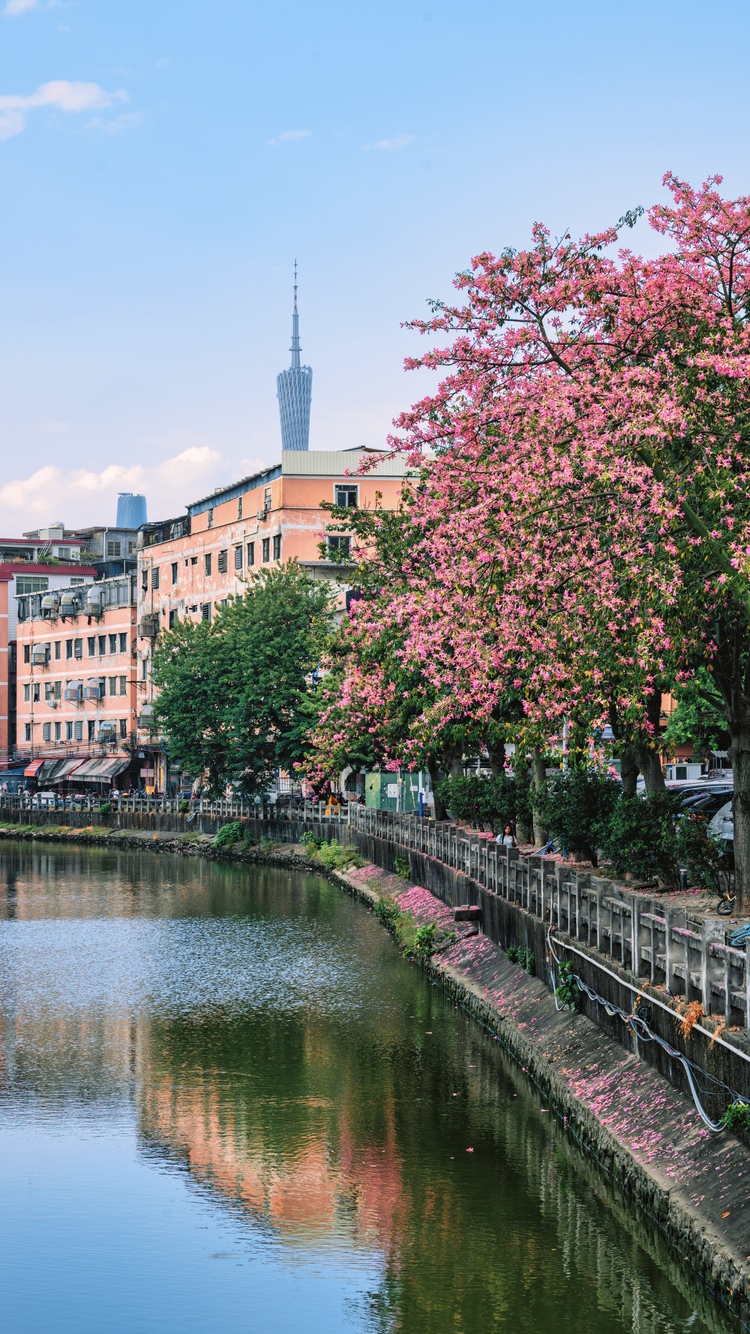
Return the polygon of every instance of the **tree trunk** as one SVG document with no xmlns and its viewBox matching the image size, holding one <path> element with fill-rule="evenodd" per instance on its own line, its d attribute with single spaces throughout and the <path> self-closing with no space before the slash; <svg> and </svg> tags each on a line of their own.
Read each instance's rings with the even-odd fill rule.
<svg viewBox="0 0 750 1334">
<path fill-rule="evenodd" d="M 532 800 L 534 845 L 541 847 L 546 841 L 546 833 L 534 794 L 540 794 L 543 790 L 546 783 L 546 767 L 544 753 L 540 748 L 534 747 L 532 759 Z"/>
<path fill-rule="evenodd" d="M 637 781 L 639 768 L 634 745 L 630 742 L 626 742 L 622 748 L 620 759 L 621 763 L 622 797 L 634 797 L 637 793 Z"/>
<path fill-rule="evenodd" d="M 736 911 L 742 915 L 750 910 L 750 715 L 746 714 L 740 719 L 729 719 L 730 743 L 729 756 L 734 778 L 733 809 Z"/>
<path fill-rule="evenodd" d="M 488 745 L 488 751 L 491 769 L 493 777 L 499 777 L 503 775 L 505 771 L 505 760 L 506 756 L 504 742 L 497 745 Z"/>
<path fill-rule="evenodd" d="M 658 735 L 661 713 L 662 693 L 657 688 L 646 702 L 646 713 L 653 732 L 648 739 L 643 739 L 636 742 L 634 748 L 639 769 L 643 775 L 647 794 L 652 795 L 664 792 L 666 787 L 658 749 Z"/>
<path fill-rule="evenodd" d="M 445 804 L 438 794 L 438 787 L 440 780 L 440 771 L 438 763 L 436 759 L 430 759 L 427 763 L 427 767 L 431 782 L 434 798 L 434 814 L 436 820 L 445 820 L 447 812 Z"/>
</svg>

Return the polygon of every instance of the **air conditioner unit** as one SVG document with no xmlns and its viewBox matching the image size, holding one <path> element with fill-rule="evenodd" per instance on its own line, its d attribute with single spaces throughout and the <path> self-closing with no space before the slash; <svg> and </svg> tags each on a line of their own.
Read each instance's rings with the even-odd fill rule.
<svg viewBox="0 0 750 1334">
<path fill-rule="evenodd" d="M 60 616 L 77 616 L 79 609 L 79 604 L 77 595 L 72 593 L 64 593 L 61 598 L 60 603 Z"/>
<path fill-rule="evenodd" d="M 45 645 L 33 645 L 31 652 L 31 662 L 35 665 L 45 665 L 49 662 L 50 652 L 49 647 Z"/>
<path fill-rule="evenodd" d="M 154 638 L 158 635 L 159 629 L 159 617 L 157 613 L 147 613 L 142 618 L 139 627 L 139 633 L 141 637 Z"/>
<path fill-rule="evenodd" d="M 103 591 L 95 588 L 88 588 L 86 598 L 86 613 L 90 616 L 101 616 L 103 608 Z"/>
<path fill-rule="evenodd" d="M 59 597 L 55 594 L 47 594 L 42 598 L 41 605 L 42 612 L 52 616 L 57 616 L 59 605 Z"/>
<path fill-rule="evenodd" d="M 64 691 L 64 700 L 72 702 L 81 702 L 83 693 L 83 687 L 79 684 L 66 687 Z"/>
</svg>

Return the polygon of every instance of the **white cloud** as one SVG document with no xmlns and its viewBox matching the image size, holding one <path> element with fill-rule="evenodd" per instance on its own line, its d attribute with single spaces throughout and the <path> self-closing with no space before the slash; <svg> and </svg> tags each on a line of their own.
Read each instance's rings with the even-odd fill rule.
<svg viewBox="0 0 750 1334">
<path fill-rule="evenodd" d="M 132 466 L 110 465 L 100 472 L 84 469 L 66 471 L 51 465 L 40 468 L 29 477 L 9 481 L 0 487 L 0 529 L 6 535 L 11 536 L 61 517 L 68 526 L 114 522 L 117 494 L 121 491 L 143 492 L 147 496 L 150 516 L 156 519 L 180 513 L 188 502 L 224 483 L 227 467 L 218 451 L 210 446 L 191 446 L 151 468 L 138 464 Z"/>
<path fill-rule="evenodd" d="M 109 135 L 117 135 L 135 127 L 143 121 L 143 114 L 139 112 L 127 112 L 111 119 L 96 117 L 85 123 L 86 129 Z"/>
<path fill-rule="evenodd" d="M 387 152 L 398 151 L 412 144 L 415 140 L 416 136 L 407 134 L 401 134 L 389 139 L 383 139 L 371 144 L 364 146 L 364 151 L 382 151 Z"/>
<path fill-rule="evenodd" d="M 39 0 L 8 0 L 2 11 L 4 17 L 15 17 L 39 7 Z"/>
<path fill-rule="evenodd" d="M 303 139 L 311 136 L 312 132 L 309 130 L 289 130 L 281 133 L 274 138 L 268 140 L 267 144 L 273 146 L 296 140 Z"/>
<path fill-rule="evenodd" d="M 108 94 L 98 84 L 78 81 L 56 80 L 41 84 L 34 93 L 26 96 L 10 95 L 0 95 L 0 139 L 7 139 L 22 132 L 25 126 L 27 113 L 34 109 L 48 107 L 67 113 L 78 113 L 89 110 L 96 110 L 111 107 L 113 103 L 127 100 L 127 94 L 123 89 Z"/>
</svg>

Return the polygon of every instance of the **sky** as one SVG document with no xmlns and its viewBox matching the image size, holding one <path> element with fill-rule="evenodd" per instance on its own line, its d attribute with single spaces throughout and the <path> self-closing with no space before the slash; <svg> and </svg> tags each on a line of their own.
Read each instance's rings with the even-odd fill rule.
<svg viewBox="0 0 750 1334">
<path fill-rule="evenodd" d="M 293 262 L 299 260 L 303 360 L 313 366 L 311 449 L 383 445 L 394 417 L 430 388 L 426 373 L 402 370 L 421 340 L 401 323 L 427 313 L 426 299 L 450 297 L 452 276 L 480 252 L 525 244 L 534 220 L 546 221 L 554 233 L 592 231 L 663 197 L 661 178 L 668 169 L 696 183 L 719 172 L 729 194 L 750 194 L 749 86 L 734 60 L 750 39 L 750 8 L 746 3 L 637 0 L 617 5 L 487 0 L 259 2 L 239 0 L 0 0 L 0 535 L 11 536 L 55 519 L 74 524 L 114 522 L 118 490 L 145 491 L 152 520 L 177 515 L 193 499 L 279 459 L 280 443 L 275 376 L 289 361 Z M 627 241 L 649 251 L 656 245 L 642 222 Z"/>
</svg>

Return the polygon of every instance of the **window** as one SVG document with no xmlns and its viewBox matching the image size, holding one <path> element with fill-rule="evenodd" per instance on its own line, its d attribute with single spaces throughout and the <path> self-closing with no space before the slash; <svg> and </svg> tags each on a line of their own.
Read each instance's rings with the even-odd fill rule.
<svg viewBox="0 0 750 1334">
<path fill-rule="evenodd" d="M 58 549 L 58 557 L 63 560 L 70 560 L 71 550 L 69 547 L 60 546 Z"/>
<path fill-rule="evenodd" d="M 24 697 L 24 702 L 30 702 L 30 684 L 25 684 L 23 688 L 24 694 L 23 699 Z"/>
<path fill-rule="evenodd" d="M 270 557 L 270 539 L 265 537 L 262 541 L 262 560 L 264 563 L 269 561 Z"/>
<path fill-rule="evenodd" d="M 142 680 L 145 682 L 148 678 L 148 661 L 145 657 L 142 661 Z"/>
<path fill-rule="evenodd" d="M 77 638 L 73 641 L 74 643 L 74 658 L 83 658 L 83 642 L 82 638 Z"/>
<path fill-rule="evenodd" d="M 115 676 L 111 676 L 108 678 L 109 682 L 109 692 L 110 696 L 115 696 L 118 692 L 118 678 Z"/>
<path fill-rule="evenodd" d="M 120 735 L 120 739 L 126 739 L 128 735 L 128 726 L 127 719 L 120 719 L 119 723 Z"/>
<path fill-rule="evenodd" d="M 241 545 L 234 547 L 234 567 L 236 571 L 241 571 L 243 567 L 243 547 Z"/>
<path fill-rule="evenodd" d="M 219 550 L 218 557 L 218 573 L 227 573 L 228 567 L 228 549 Z"/>
<path fill-rule="evenodd" d="M 35 577 L 22 575 L 16 577 L 16 596 L 24 596 L 29 594 L 48 591 L 49 583 L 48 578 L 39 576 Z"/>
<path fill-rule="evenodd" d="M 118 639 L 116 634 L 109 634 L 109 654 L 116 654 L 118 650 Z"/>
<path fill-rule="evenodd" d="M 30 645 L 24 645 L 23 655 L 23 659 L 24 663 L 29 664 L 30 662 Z"/>
<path fill-rule="evenodd" d="M 71 577 L 70 582 L 71 586 L 80 586 L 86 583 L 86 580 L 80 577 Z"/>
<path fill-rule="evenodd" d="M 238 513 L 237 515 L 238 519 L 242 519 L 243 515 L 243 498 L 241 495 L 238 499 Z"/>
<path fill-rule="evenodd" d="M 32 690 L 32 694 L 33 702 L 40 702 L 40 684 L 34 682 Z"/>
<path fill-rule="evenodd" d="M 55 722 L 54 727 L 54 735 L 55 741 L 60 741 L 62 737 L 62 726 L 61 722 Z"/>
<path fill-rule="evenodd" d="M 158 590 L 160 586 L 160 571 L 158 567 L 153 567 L 151 573 L 151 586 L 152 590 Z"/>
<path fill-rule="evenodd" d="M 350 542 L 351 540 L 349 536 L 332 535 L 328 537 L 327 541 L 329 558 L 335 560 L 339 560 L 348 558 L 350 553 Z"/>
<path fill-rule="evenodd" d="M 212 572 L 212 557 L 211 553 L 206 553 L 204 556 L 204 573 L 205 577 L 210 577 Z"/>
<path fill-rule="evenodd" d="M 356 508 L 358 504 L 358 485 L 350 485 L 336 484 L 334 490 L 334 502 L 337 507 L 344 508 Z"/>
<path fill-rule="evenodd" d="M 273 536 L 273 560 L 280 560 L 281 556 L 281 534 Z"/>
<path fill-rule="evenodd" d="M 65 725 L 66 731 L 66 741 L 71 741 L 73 738 L 73 725 L 72 721 L 68 721 Z"/>
<path fill-rule="evenodd" d="M 135 549 L 135 544 L 132 540 L 128 540 L 128 555 L 132 555 Z"/>
<path fill-rule="evenodd" d="M 106 635 L 98 635 L 98 653 L 100 656 L 106 654 Z"/>
<path fill-rule="evenodd" d="M 25 741 L 30 742 L 31 740 L 31 724 L 26 722 L 25 727 Z"/>
<path fill-rule="evenodd" d="M 264 511 L 269 512 L 272 507 L 272 488 L 269 486 L 264 488 Z"/>
<path fill-rule="evenodd" d="M 45 701 L 50 702 L 56 700 L 60 701 L 61 695 L 61 684 L 60 680 L 55 682 L 45 682 L 44 693 Z"/>
<path fill-rule="evenodd" d="M 211 603 L 207 603 L 201 605 L 201 617 L 204 622 L 211 622 Z"/>
<path fill-rule="evenodd" d="M 87 738 L 89 742 L 93 741 L 95 736 L 95 720 L 92 719 L 87 721 Z"/>
<path fill-rule="evenodd" d="M 77 741 L 83 741 L 83 720 L 76 720 L 74 723 L 74 739 Z"/>
<path fill-rule="evenodd" d="M 178 611 L 175 609 L 170 609 L 169 614 L 169 628 L 172 629 L 177 624 L 179 619 L 178 615 Z"/>
<path fill-rule="evenodd" d="M 56 660 L 60 660 L 61 656 L 61 641 L 56 641 L 54 647 L 54 656 Z"/>
<path fill-rule="evenodd" d="M 144 569 L 142 573 L 142 590 L 144 593 L 148 591 L 148 569 Z"/>
<path fill-rule="evenodd" d="M 121 632 L 119 635 L 119 649 L 120 653 L 127 653 L 128 649 L 128 639 L 127 632 Z"/>
<path fill-rule="evenodd" d="M 251 542 L 247 544 L 247 564 L 248 568 L 253 567 L 255 562 L 255 543 Z"/>
<path fill-rule="evenodd" d="M 116 540 L 107 540 L 107 558 L 119 558 L 121 555 L 121 542 Z"/>
<path fill-rule="evenodd" d="M 66 659 L 71 659 L 73 656 L 73 640 L 66 640 Z"/>
<path fill-rule="evenodd" d="M 119 695 L 124 697 L 127 693 L 127 678 L 124 674 L 119 677 Z"/>
<path fill-rule="evenodd" d="M 214 517 L 214 510 L 212 506 L 207 512 L 207 526 L 209 529 L 213 527 Z"/>
<path fill-rule="evenodd" d="M 92 636 L 87 638 L 87 646 L 88 656 L 94 656 L 96 652 L 96 636 Z"/>
<path fill-rule="evenodd" d="M 42 733 L 43 741 L 50 742 L 52 738 L 52 727 L 51 723 L 44 723 L 42 727 Z"/>
<path fill-rule="evenodd" d="M 171 565 L 171 582 L 173 586 L 177 584 L 178 580 L 178 563 L 174 561 Z"/>
<path fill-rule="evenodd" d="M 197 556 L 193 556 L 192 558 L 191 556 L 190 564 L 193 566 L 197 565 L 198 561 L 198 557 Z M 186 563 L 187 565 L 187 560 Z"/>
</svg>

